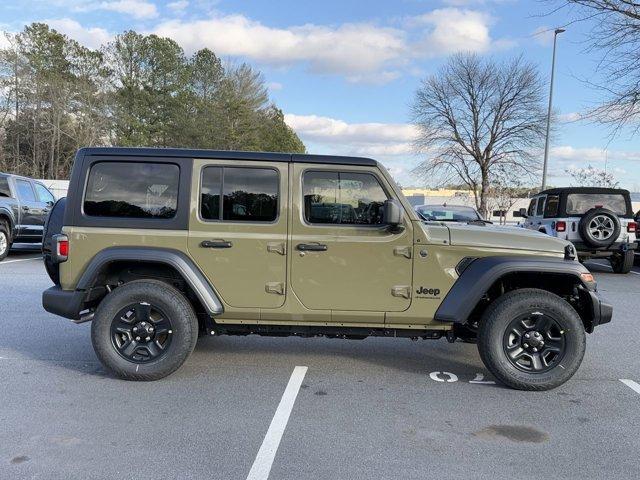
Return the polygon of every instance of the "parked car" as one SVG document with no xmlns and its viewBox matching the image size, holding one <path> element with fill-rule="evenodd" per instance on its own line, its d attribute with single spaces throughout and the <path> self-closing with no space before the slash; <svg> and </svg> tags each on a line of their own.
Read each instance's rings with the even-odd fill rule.
<svg viewBox="0 0 640 480">
<path fill-rule="evenodd" d="M 636 239 L 638 239 L 640 222 L 640 209 L 635 215 L 634 219 L 636 223 Z M 640 266 L 640 242 L 638 242 L 639 244 L 637 248 L 636 247 L 635 258 L 635 265 L 636 265 Z"/>
<path fill-rule="evenodd" d="M 43 227 L 48 214 L 55 201 L 54 195 L 41 183 L 32 179 L 15 175 L 0 173 L 0 261 L 6 258 L 13 243 L 41 243 L 43 235 Z"/>
<path fill-rule="evenodd" d="M 522 229 L 506 229 L 476 222 L 425 222 L 420 219 L 384 167 L 372 159 L 298 154 L 162 149 L 89 148 L 79 151 L 74 162 L 68 198 L 55 204 L 45 231 L 45 263 L 55 285 L 43 293 L 43 308 L 78 323 L 91 320 L 91 339 L 98 358 L 111 373 L 129 380 L 157 380 L 178 369 L 194 349 L 199 335 L 268 335 L 360 339 L 373 336 L 477 341 L 480 356 L 489 370 L 504 384 L 522 390 L 546 390 L 564 383 L 577 371 L 585 351 L 586 333 L 611 320 L 612 307 L 600 297 L 592 274 L 576 260 L 575 251 L 570 242 Z"/>
<path fill-rule="evenodd" d="M 423 220 L 430 221 L 457 222 L 461 222 L 466 223 L 470 222 L 487 223 L 493 223 L 483 219 L 477 210 L 473 207 L 456 205 L 449 205 L 445 204 L 428 204 L 416 206 L 415 209 L 418 214 Z"/>
<path fill-rule="evenodd" d="M 539 231 L 549 235 L 571 241 L 575 247 L 581 260 L 593 258 L 605 258 L 609 260 L 615 273 L 628 273 L 632 268 L 634 261 L 634 253 L 638 245 L 636 238 L 637 223 L 634 218 L 630 196 L 628 190 L 590 187 L 572 187 L 546 190 L 532 198 L 528 209 L 521 209 L 519 214 L 526 219 L 523 224 L 525 228 Z"/>
</svg>

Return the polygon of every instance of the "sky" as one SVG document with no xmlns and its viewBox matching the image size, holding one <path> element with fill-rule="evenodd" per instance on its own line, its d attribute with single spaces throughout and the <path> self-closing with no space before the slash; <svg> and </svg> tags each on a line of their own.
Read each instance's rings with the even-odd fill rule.
<svg viewBox="0 0 640 480">
<path fill-rule="evenodd" d="M 452 52 L 471 51 L 501 61 L 521 55 L 538 66 L 545 80 L 550 77 L 553 28 L 570 22 L 576 14 L 568 10 L 553 11 L 560 1 L 548 0 L 329 0 L 318 1 L 282 0 L 243 1 L 165 0 L 6 0 L 0 3 L 0 29 L 14 33 L 30 22 L 41 21 L 94 49 L 126 29 L 172 37 L 189 53 L 206 46 L 227 62 L 248 62 L 263 72 L 272 99 L 285 113 L 285 121 L 298 133 L 310 153 L 368 156 L 382 161 L 402 186 L 440 186 L 436 180 L 426 185 L 411 172 L 424 157 L 413 152 L 416 129 L 410 124 L 410 106 L 423 78 L 435 73 Z M 549 185 L 562 186 L 572 183 L 565 170 L 590 165 L 612 172 L 623 187 L 640 192 L 640 136 L 625 132 L 612 139 L 605 128 L 579 119 L 581 114 L 597 103 L 599 93 L 587 85 L 597 68 L 598 54 L 588 50 L 585 41 L 590 25 L 586 22 L 569 24 L 566 32 L 558 37 L 554 107 L 558 120 L 549 156 Z M 536 184 L 535 178 L 525 183 Z"/>
</svg>

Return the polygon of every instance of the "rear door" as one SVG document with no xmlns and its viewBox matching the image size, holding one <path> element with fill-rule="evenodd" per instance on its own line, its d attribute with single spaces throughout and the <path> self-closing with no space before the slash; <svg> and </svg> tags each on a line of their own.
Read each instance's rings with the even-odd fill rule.
<svg viewBox="0 0 640 480">
<path fill-rule="evenodd" d="M 16 178 L 14 180 L 19 201 L 20 201 L 21 217 L 21 221 L 19 227 L 19 234 L 22 239 L 36 241 L 42 238 L 44 221 L 44 212 L 45 208 L 38 198 L 31 182 L 25 179 Z"/>
<path fill-rule="evenodd" d="M 192 205 L 198 205 L 191 211 L 188 246 L 189 252 L 216 290 L 225 304 L 234 308 L 252 310 L 278 308 L 284 304 L 286 293 L 286 259 L 288 184 L 288 164 L 229 160 L 194 160 L 192 191 Z"/>
</svg>

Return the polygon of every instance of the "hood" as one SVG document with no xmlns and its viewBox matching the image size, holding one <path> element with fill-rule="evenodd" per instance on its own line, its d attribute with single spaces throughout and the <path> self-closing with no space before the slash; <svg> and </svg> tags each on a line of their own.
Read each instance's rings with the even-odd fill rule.
<svg viewBox="0 0 640 480">
<path fill-rule="evenodd" d="M 492 248 L 497 248 L 545 252 L 564 253 L 565 247 L 571 243 L 539 232 L 518 227 L 498 226 L 489 224 L 481 225 L 461 223 L 447 222 L 443 224 L 449 229 L 451 245 Z"/>
</svg>

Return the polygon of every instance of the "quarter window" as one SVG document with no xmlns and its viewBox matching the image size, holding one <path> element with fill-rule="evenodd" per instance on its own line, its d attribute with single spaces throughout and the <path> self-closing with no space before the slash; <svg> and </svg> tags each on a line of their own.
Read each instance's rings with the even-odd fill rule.
<svg viewBox="0 0 640 480">
<path fill-rule="evenodd" d="M 30 182 L 23 180 L 17 180 L 16 183 L 18 192 L 18 196 L 21 201 L 30 202 L 36 202 L 36 198 Z"/>
<path fill-rule="evenodd" d="M 200 212 L 202 218 L 206 220 L 217 220 L 243 222 L 274 222 L 278 215 L 279 178 L 277 170 L 266 168 L 236 167 L 206 167 L 203 172 L 202 180 Z"/>
<path fill-rule="evenodd" d="M 363 225 L 378 225 L 383 223 L 383 209 L 384 203 L 388 198 L 376 177 L 368 173 L 335 172 L 319 171 L 309 171 L 304 174 L 303 183 L 304 211 L 305 220 L 309 223 L 316 224 Z"/>
<path fill-rule="evenodd" d="M 90 172 L 84 202 L 84 213 L 91 216 L 106 217 L 165 219 L 173 218 L 176 214 L 177 208 L 179 175 L 180 171 L 178 165 L 166 163 L 102 162 L 93 165 Z"/>
</svg>

